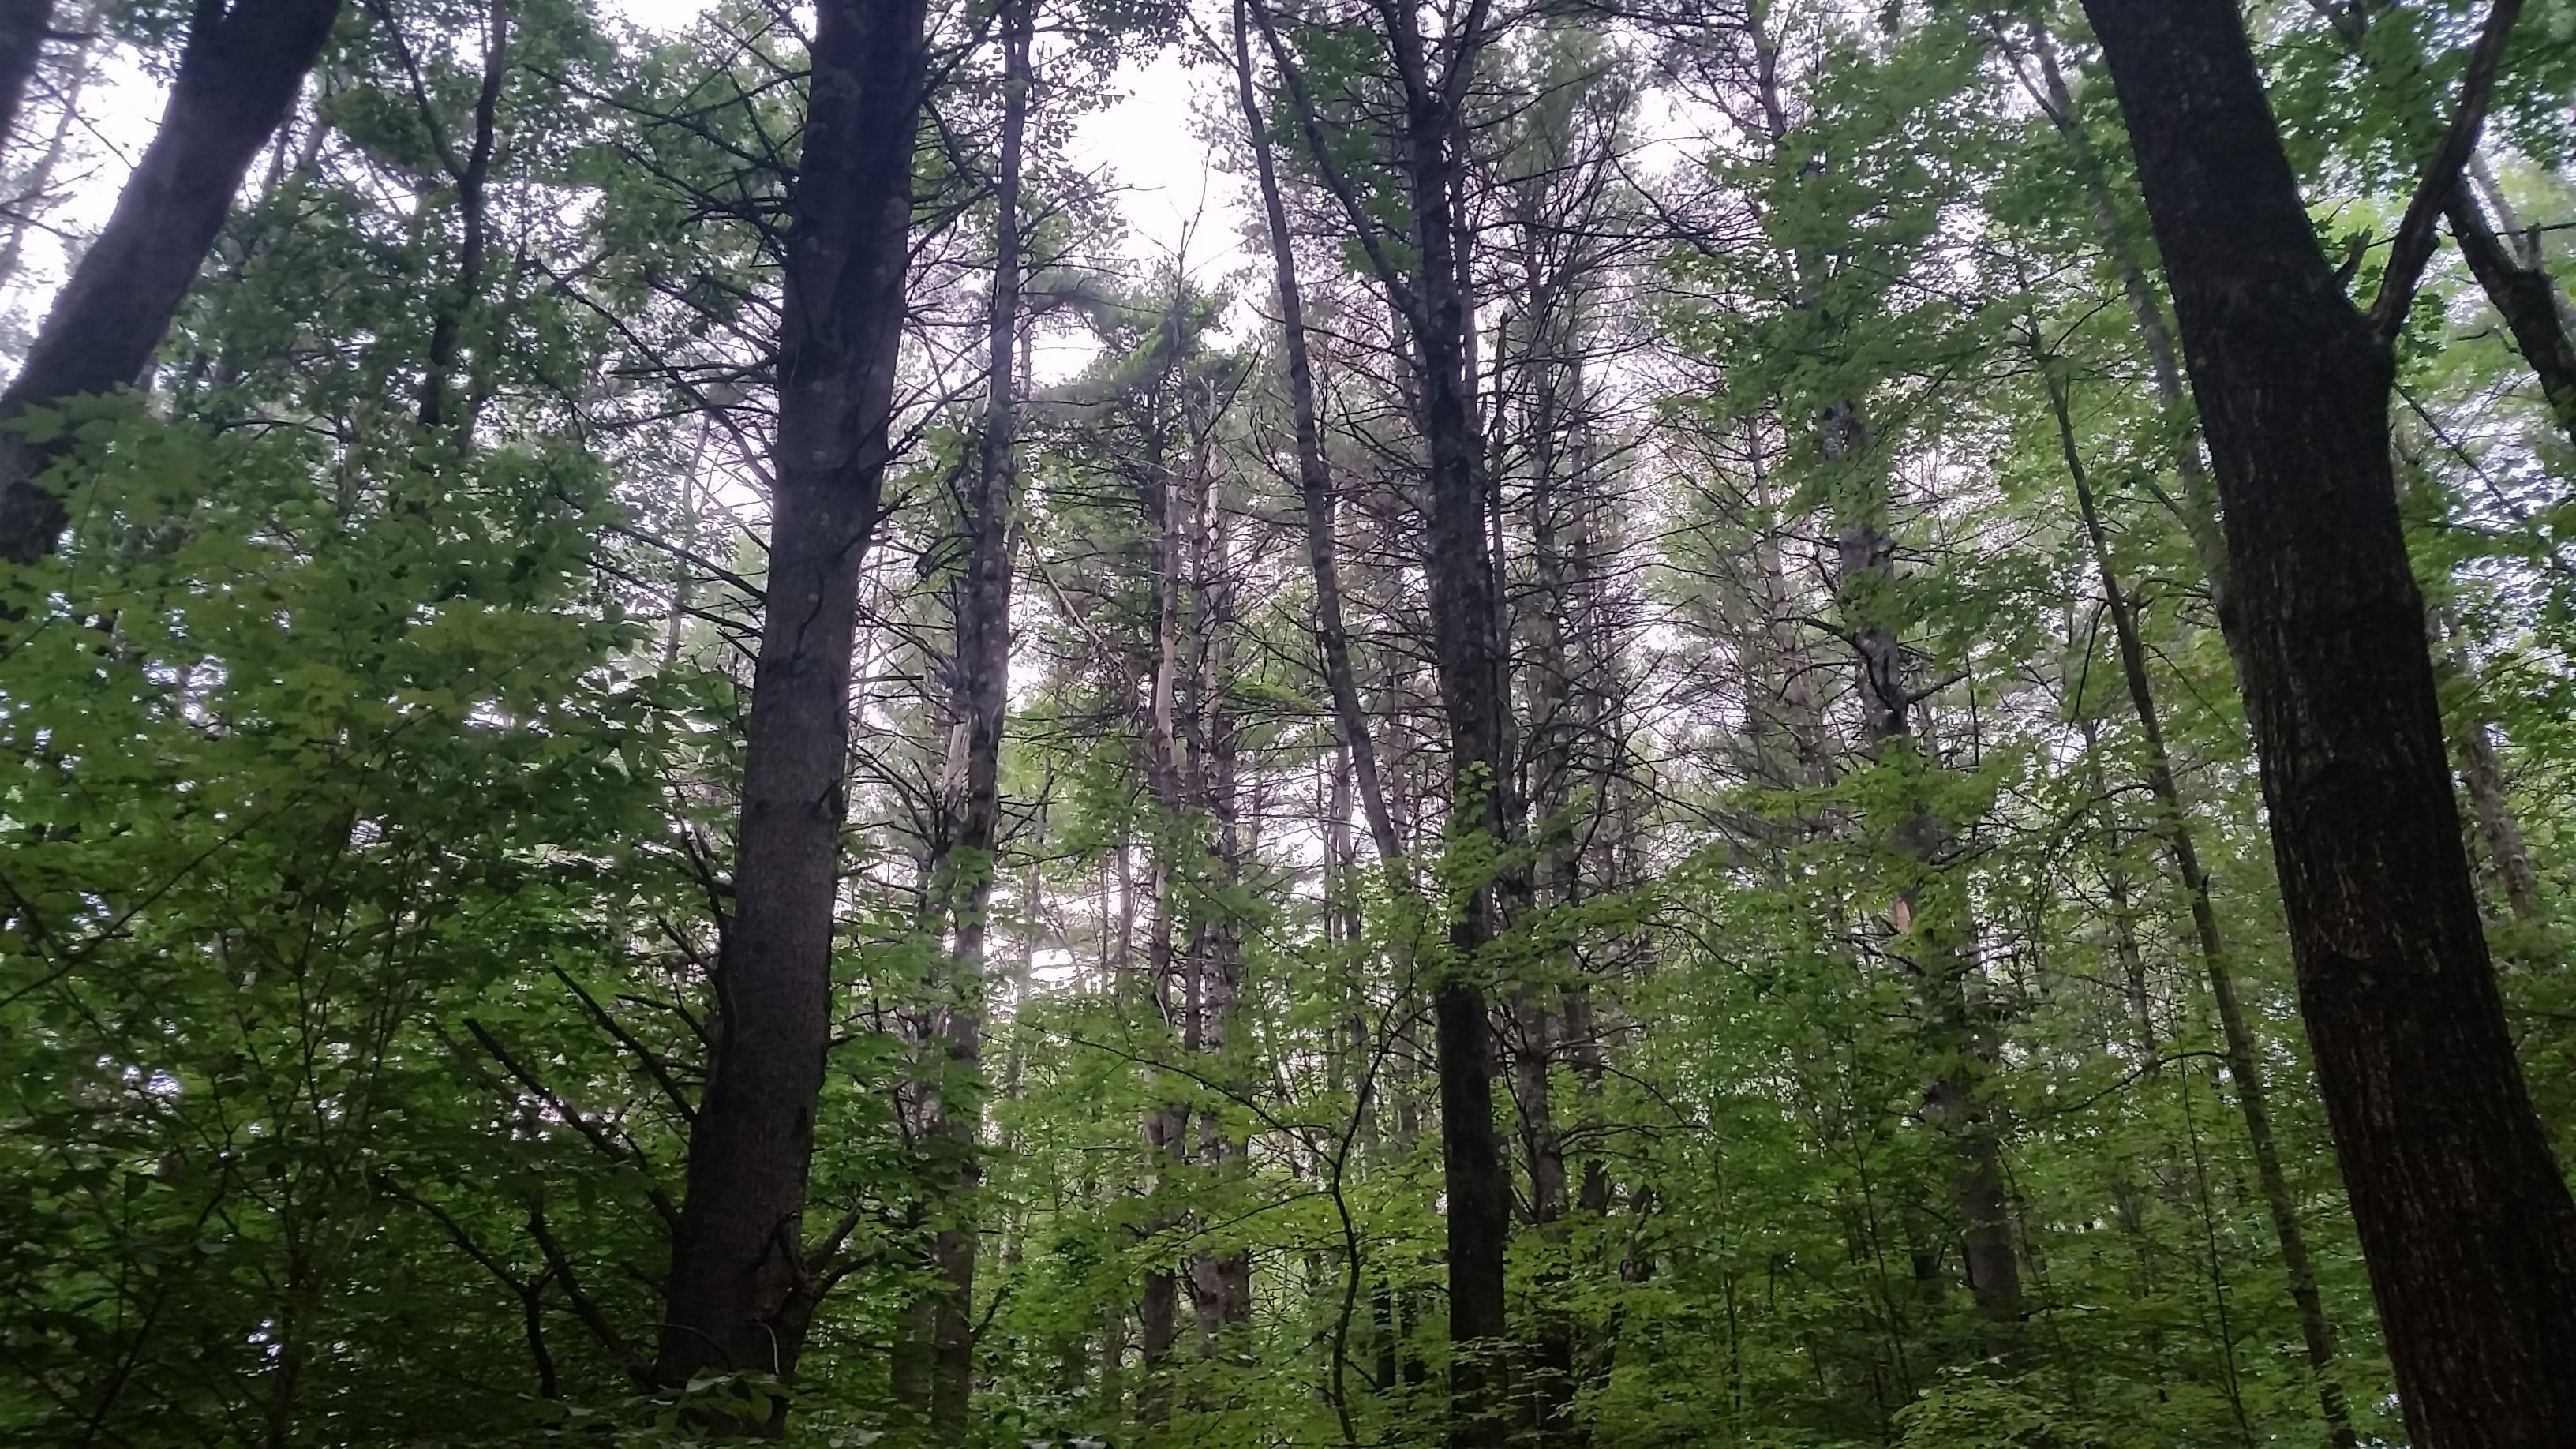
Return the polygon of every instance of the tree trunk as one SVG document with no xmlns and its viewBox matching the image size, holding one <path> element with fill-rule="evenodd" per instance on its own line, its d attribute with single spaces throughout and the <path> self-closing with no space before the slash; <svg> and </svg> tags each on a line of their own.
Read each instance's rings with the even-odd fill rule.
<svg viewBox="0 0 2576 1449">
<path fill-rule="evenodd" d="M 2325 1314 L 2303 1228 L 2273 1132 L 2260 1053 L 2238 997 L 2215 914 L 2210 881 L 2202 865 L 2171 764 L 2147 666 L 2147 656 L 2134 604 L 2120 583 L 2077 444 L 2063 380 L 2043 361 L 2050 401 L 2064 457 L 2113 628 L 2122 674 L 2145 750 L 2147 785 L 2156 810 L 2156 826 L 2182 887 L 2221 1026 L 2229 1072 L 2256 1161 L 2258 1180 L 2274 1230 L 2289 1290 L 2298 1309 L 2322 1418 L 2337 1449 L 2356 1449 L 2358 1442 L 2335 1369 L 2336 1336 Z"/>
<path fill-rule="evenodd" d="M 2502 767 L 2487 722 L 2474 717 L 2460 725 L 2458 744 L 2461 774 L 2513 917 L 2520 922 L 2537 921 L 2541 915 L 2538 877 L 2523 834 L 2508 797 Z"/>
<path fill-rule="evenodd" d="M 61 80 L 56 84 L 59 109 L 45 145 L 28 172 L 27 182 L 16 199 L 0 245 L 0 288 L 6 288 L 19 274 L 26 236 L 34 228 L 72 136 L 81 123 L 79 104 L 97 66 L 96 39 L 86 34 L 75 41 L 69 54 L 60 65 Z"/>
<path fill-rule="evenodd" d="M 456 192 L 461 234 L 456 272 L 437 305 L 427 350 L 419 413 L 424 430 L 437 430 L 448 416 L 451 378 L 461 347 L 464 324 L 479 298 L 488 246 L 488 194 L 491 165 L 497 143 L 497 108 L 507 75 L 511 0 L 491 0 L 486 22 L 484 65 L 473 114 L 473 134 L 462 158 L 441 149 Z M 471 430 L 477 400 L 469 397 L 463 422 Z M 422 106 L 431 104 L 424 93 Z"/>
<path fill-rule="evenodd" d="M 57 297 L 18 375 L 0 397 L 0 428 L 34 410 L 134 384 L 150 362 L 228 214 L 248 167 L 284 119 L 331 32 L 339 0 L 238 0 L 227 10 L 201 6 L 184 48 L 162 121 L 122 191 L 110 218 Z M 32 444 L 12 433 L 0 439 L 0 560 L 26 564 L 52 551 L 67 520 L 63 502 L 37 480 L 61 444 Z"/>
<path fill-rule="evenodd" d="M 50 29 L 54 0 L 0 0 L 0 147 L 12 138 L 27 87 L 36 69 Z"/>
<path fill-rule="evenodd" d="M 1518 837 L 1513 766 L 1508 754 L 1506 652 L 1496 630 L 1492 562 L 1485 529 L 1486 495 L 1468 371 L 1469 314 L 1458 280 L 1458 219 L 1454 207 L 1458 97 L 1432 76 L 1417 11 L 1408 4 L 1389 7 L 1392 45 L 1405 80 L 1404 165 L 1420 265 L 1409 315 L 1419 396 L 1418 420 L 1428 459 L 1427 577 L 1439 690 L 1451 737 L 1453 836 L 1483 836 L 1494 848 L 1509 849 Z M 1528 888 L 1506 867 L 1468 897 L 1450 930 L 1451 959 L 1434 983 L 1433 1000 L 1446 1211 L 1452 1406 L 1447 1438 L 1453 1449 L 1482 1449 L 1505 1442 L 1510 1388 L 1504 1285 L 1512 1190 L 1494 1124 L 1492 1043 L 1480 959 Z M 1460 41 L 1442 81 L 1454 81 L 1474 66 L 1476 35 Z"/>
<path fill-rule="evenodd" d="M 1264 5 L 1250 8 L 1288 85 L 1310 153 L 1332 177 L 1410 346 L 1406 374 L 1414 389 L 1409 400 L 1426 453 L 1426 578 L 1439 692 L 1451 735 L 1452 835 L 1508 850 L 1518 836 L 1510 742 L 1507 651 L 1497 629 L 1496 582 L 1486 528 L 1487 494 L 1470 371 L 1472 318 L 1460 275 L 1461 230 L 1457 207 L 1464 97 L 1487 38 L 1488 10 L 1479 2 L 1439 36 L 1437 67 L 1415 0 L 1397 0 L 1379 9 L 1404 104 L 1396 141 L 1411 225 L 1401 240 L 1412 255 L 1399 264 L 1378 227 L 1340 178 L 1331 143 Z M 1525 873 L 1506 864 L 1469 895 L 1449 932 L 1450 958 L 1432 985 L 1442 1135 L 1452 1371 L 1448 1442 L 1456 1449 L 1498 1447 L 1508 1435 L 1509 1369 L 1504 1270 L 1512 1189 L 1494 1122 L 1492 1043 L 1480 958 L 1529 891 Z"/>
<path fill-rule="evenodd" d="M 959 584 L 953 668 L 954 709 L 965 735 L 959 794 L 941 806 L 950 826 L 937 887 L 953 945 L 936 1042 L 943 1057 L 938 1088 L 939 1175 L 935 1266 L 942 1285 L 933 1298 L 930 1424 L 943 1442 L 961 1442 L 967 1427 L 975 1364 L 973 1300 L 980 1235 L 977 1226 L 985 969 L 1000 822 L 999 772 L 1009 669 L 1018 341 L 1023 264 L 1019 209 L 1036 0 L 1006 0 L 1003 24 L 1004 64 L 1003 114 L 995 186 L 995 271 L 987 318 L 988 392 L 966 524 L 970 545 L 966 574 Z"/>
<path fill-rule="evenodd" d="M 791 214 L 778 361 L 779 409 L 766 606 L 747 737 L 734 904 L 717 972 L 714 1047 L 707 1085 L 691 1134 L 686 1203 L 675 1242 L 656 1376 L 676 1387 L 705 1372 L 751 1370 L 791 1377 L 813 1303 L 799 1232 L 831 1020 L 831 978 L 857 579 L 888 460 L 893 383 L 905 312 L 913 144 L 926 67 L 923 0 L 822 0 L 812 41 L 812 98 Z"/>
<path fill-rule="evenodd" d="M 2067 146 L 2076 176 L 2085 189 L 2092 218 L 2146 348 L 2159 404 L 2172 441 L 2172 458 L 2182 494 L 2177 513 L 2204 567 L 2216 612 L 2224 619 L 2227 607 L 2225 544 L 2220 528 L 2216 491 L 2201 451 L 2198 429 L 2191 421 L 2177 350 L 2161 303 L 2115 202 L 2104 166 L 2076 117 L 2074 100 L 2060 72 L 2052 40 L 2042 31 L 2036 48 L 2044 86 L 2044 109 Z"/>
<path fill-rule="evenodd" d="M 2387 338 L 2346 299 L 2312 229 L 2268 109 L 2237 9 L 2225 0 L 2085 0 L 2122 98 L 2225 506 L 2236 632 L 2314 1060 L 2412 1434 L 2433 1449 L 2576 1442 L 2576 1215 L 2521 1078 L 2496 990 L 2451 788 L 2423 618 L 2399 522 L 2386 432 L 2393 362 Z"/>
<path fill-rule="evenodd" d="M 2443 210 L 2471 274 L 2499 313 L 2540 386 L 2556 424 L 2576 443 L 2576 328 L 2565 299 L 2535 246 L 2508 250 L 2481 209 L 2473 178 L 2488 183 L 2482 189 L 2503 211 L 2503 199 L 2481 157 L 2473 150 L 2463 174 L 2451 179 Z M 2378 60 L 2366 43 L 2375 6 L 2349 5 L 2326 11 L 2339 38 L 2366 69 L 2377 69 Z"/>
<path fill-rule="evenodd" d="M 1255 89 L 1243 0 L 1236 0 L 1233 29 L 1239 106 L 1254 158 L 1274 270 L 1293 423 L 1305 536 L 1317 591 L 1315 631 L 1340 742 L 1350 759 L 1360 801 L 1381 865 L 1392 866 L 1403 854 L 1380 778 L 1377 757 L 1357 687 L 1345 622 L 1337 558 L 1332 480 L 1323 447 L 1309 345 L 1291 233 Z"/>
</svg>

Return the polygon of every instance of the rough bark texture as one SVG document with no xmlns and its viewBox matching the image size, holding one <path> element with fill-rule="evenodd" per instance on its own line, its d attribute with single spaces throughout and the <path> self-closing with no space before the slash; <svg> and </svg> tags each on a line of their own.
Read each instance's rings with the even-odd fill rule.
<svg viewBox="0 0 2576 1449">
<path fill-rule="evenodd" d="M 691 1138 L 686 1203 L 675 1243 L 656 1373 L 671 1385 L 708 1371 L 755 1370 L 791 1376 L 813 1303 L 799 1232 L 830 1025 L 830 986 L 858 571 L 886 470 L 894 376 L 904 316 L 914 137 L 926 63 L 923 0 L 822 0 L 811 45 L 812 98 L 791 211 L 778 363 L 779 401 L 766 607 L 747 738 L 734 908 L 718 966 L 714 1056 Z"/>
<path fill-rule="evenodd" d="M 331 32 L 339 0 L 238 0 L 229 8 L 201 6 L 184 48 L 161 124 L 122 191 L 112 215 L 59 294 L 18 375 L 0 397 L 0 428 L 35 409 L 132 385 L 149 364 L 221 228 L 251 162 L 281 124 Z M 0 438 L 0 559 L 24 563 L 51 552 L 67 520 L 61 501 L 36 481 L 56 451 L 10 434 Z"/>
<path fill-rule="evenodd" d="M 2392 359 L 2384 336 L 2350 304 L 2318 246 L 2270 115 L 2237 10 L 2225 0 L 2086 0 L 2126 114 L 2224 503 L 2238 640 L 2301 991 L 2318 1074 L 2412 1435 L 2433 1449 L 2576 1443 L 2576 1214 L 2520 1076 L 2494 982 L 2451 789 L 2419 594 L 2407 564 L 2386 437 Z"/>
</svg>

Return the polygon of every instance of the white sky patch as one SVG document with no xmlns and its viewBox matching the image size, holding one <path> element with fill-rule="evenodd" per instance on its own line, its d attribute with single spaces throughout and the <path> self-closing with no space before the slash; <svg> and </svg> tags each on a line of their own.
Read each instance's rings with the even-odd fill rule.
<svg viewBox="0 0 2576 1449">
<path fill-rule="evenodd" d="M 1122 69 L 1112 83 L 1120 98 L 1076 123 L 1069 161 L 1079 169 L 1108 175 L 1114 203 L 1128 225 L 1124 252 L 1133 261 L 1156 264 L 1179 257 L 1193 279 L 1207 286 L 1231 272 L 1245 260 L 1242 239 L 1248 219 L 1242 180 L 1218 169 L 1202 134 L 1196 101 L 1210 94 L 1210 72 L 1189 67 L 1176 47 Z"/>
</svg>

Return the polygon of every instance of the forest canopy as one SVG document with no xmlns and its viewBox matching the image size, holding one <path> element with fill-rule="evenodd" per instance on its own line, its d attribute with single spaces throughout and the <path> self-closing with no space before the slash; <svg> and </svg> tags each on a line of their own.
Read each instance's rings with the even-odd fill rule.
<svg viewBox="0 0 2576 1449">
<path fill-rule="evenodd" d="M 694 1445 L 1364 1449 L 2108 1449 L 2576 1445 L 2576 324 L 2576 0 L 722 0 L 637 14 L 583 0 L 0 0 L 0 1439 L 36 1446 Z M 1149 237 L 1124 175 L 1203 154 L 1215 203 Z"/>
</svg>

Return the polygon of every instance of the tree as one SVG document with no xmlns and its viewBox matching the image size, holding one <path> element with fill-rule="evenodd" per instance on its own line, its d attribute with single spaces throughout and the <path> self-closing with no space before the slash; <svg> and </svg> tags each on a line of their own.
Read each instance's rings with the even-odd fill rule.
<svg viewBox="0 0 2576 1449">
<path fill-rule="evenodd" d="M 2235 589 L 2234 618 L 2310 1038 L 2412 1431 L 2433 1445 L 2543 1442 L 2576 1426 L 2576 1399 L 2549 1366 L 2576 1352 L 2576 1210 L 2531 1108 L 2497 994 L 2452 798 L 2419 590 L 2407 562 L 2386 443 L 2392 341 L 2430 248 L 2432 213 L 2455 188 L 2515 6 L 2491 14 L 2454 119 L 2398 231 L 2382 290 L 2368 315 L 2351 305 L 2313 235 L 2234 9 L 2216 4 L 2149 6 L 2093 0 L 2087 6 L 2119 88 L 2221 489 Z M 2429 1252 L 2432 1231 L 2452 1246 Z"/>
<path fill-rule="evenodd" d="M 793 187 L 775 368 L 780 394 L 761 638 L 747 733 L 733 905 L 715 972 L 712 1060 L 690 1134 L 688 1187 L 674 1241 L 656 1375 L 679 1387 L 705 1371 L 793 1376 L 816 1295 L 801 1226 L 827 1044 L 857 581 L 888 464 L 897 351 L 903 332 L 912 206 L 913 135 L 928 71 L 923 8 L 917 0 L 851 0 L 818 11 L 804 146 Z"/>
<path fill-rule="evenodd" d="M 115 213 L 65 286 L 15 378 L 0 396 L 0 427 L 77 398 L 101 395 L 138 382 L 221 228 L 251 162 L 283 120 L 332 32 L 339 0 L 241 0 L 230 7 L 202 6 L 193 15 L 162 121 L 120 194 Z M 58 449 L 17 427 L 0 447 L 0 560 L 24 564 L 51 552 L 66 520 L 61 501 L 38 480 Z M 14 83 L 0 70 L 0 87 L 23 88 L 23 70 Z"/>
</svg>

